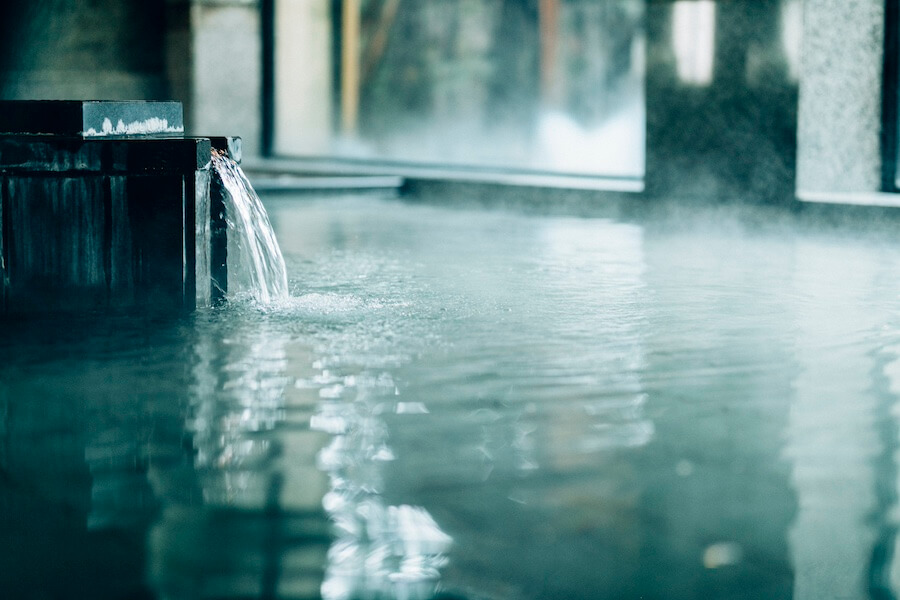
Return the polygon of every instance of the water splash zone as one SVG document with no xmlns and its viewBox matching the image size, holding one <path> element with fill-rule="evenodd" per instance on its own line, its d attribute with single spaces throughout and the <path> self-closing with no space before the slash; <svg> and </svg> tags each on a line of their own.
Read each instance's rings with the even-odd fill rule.
<svg viewBox="0 0 900 600">
<path fill-rule="evenodd" d="M 288 286 L 285 263 L 265 208 L 240 166 L 223 152 L 212 149 L 212 168 L 221 181 L 224 189 L 225 215 L 228 231 L 229 279 L 229 291 L 247 294 L 260 303 L 266 304 L 288 298 Z"/>
</svg>

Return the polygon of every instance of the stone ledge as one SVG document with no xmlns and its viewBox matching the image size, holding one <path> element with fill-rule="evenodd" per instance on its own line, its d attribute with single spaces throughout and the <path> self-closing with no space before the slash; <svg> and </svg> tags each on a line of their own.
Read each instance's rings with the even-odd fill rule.
<svg viewBox="0 0 900 600">
<path fill-rule="evenodd" d="M 80 137 L 86 139 L 107 138 L 179 136 L 184 134 L 183 110 L 179 102 L 133 101 L 8 100 L 0 102 L 0 134 L 15 135 L 51 135 Z"/>
<path fill-rule="evenodd" d="M 0 136 L 0 173 L 52 173 L 75 172 L 112 173 L 126 174 L 148 172 L 188 173 L 209 168 L 211 143 L 208 138 L 134 139 L 84 139 L 72 137 Z"/>
</svg>

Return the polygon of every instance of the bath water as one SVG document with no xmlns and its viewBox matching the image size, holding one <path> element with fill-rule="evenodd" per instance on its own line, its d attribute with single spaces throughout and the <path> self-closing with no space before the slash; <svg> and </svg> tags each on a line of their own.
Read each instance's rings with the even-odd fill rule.
<svg viewBox="0 0 900 600">
<path fill-rule="evenodd" d="M 890 598 L 897 593 L 898 442 L 900 402 L 900 245 L 865 226 L 821 229 L 786 216 L 773 224 L 723 210 L 711 215 L 636 215 L 620 211 L 589 218 L 464 209 L 374 197 L 277 197 L 265 203 L 287 265 L 289 297 L 236 298 L 221 307 L 170 320 L 138 315 L 10 323 L 0 334 L 0 590 L 2 597 L 399 599 Z"/>
</svg>

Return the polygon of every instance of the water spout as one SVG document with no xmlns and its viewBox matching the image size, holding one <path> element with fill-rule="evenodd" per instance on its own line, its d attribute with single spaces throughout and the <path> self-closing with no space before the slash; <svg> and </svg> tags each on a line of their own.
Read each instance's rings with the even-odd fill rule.
<svg viewBox="0 0 900 600">
<path fill-rule="evenodd" d="M 249 181 L 238 164 L 223 152 L 212 149 L 212 170 L 221 180 L 224 192 L 225 216 L 228 232 L 229 273 L 228 278 L 229 292 L 237 291 L 250 294 L 256 301 L 265 304 L 288 298 L 288 284 L 284 260 L 266 211 Z"/>
</svg>

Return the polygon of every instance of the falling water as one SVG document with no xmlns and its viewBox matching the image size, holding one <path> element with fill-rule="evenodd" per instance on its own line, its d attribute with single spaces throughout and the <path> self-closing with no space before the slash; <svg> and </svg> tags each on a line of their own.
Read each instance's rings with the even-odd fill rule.
<svg viewBox="0 0 900 600">
<path fill-rule="evenodd" d="M 225 193 L 226 220 L 229 240 L 229 286 L 231 290 L 245 286 L 250 294 L 260 303 L 269 303 L 289 296 L 285 263 L 267 214 L 258 196 L 238 164 L 223 152 L 212 149 L 212 167 L 222 182 Z"/>
</svg>

